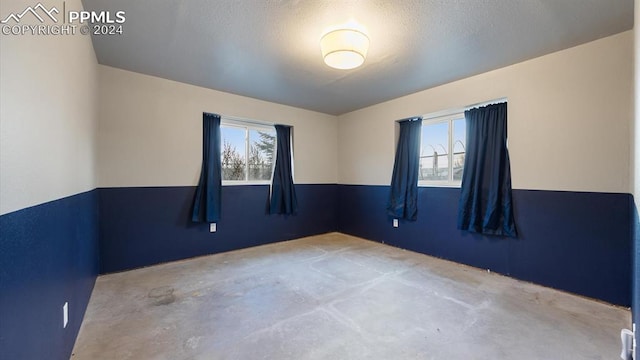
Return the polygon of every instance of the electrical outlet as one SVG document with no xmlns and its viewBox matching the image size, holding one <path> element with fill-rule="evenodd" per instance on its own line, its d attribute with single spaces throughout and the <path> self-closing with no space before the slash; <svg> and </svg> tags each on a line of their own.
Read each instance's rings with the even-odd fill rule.
<svg viewBox="0 0 640 360">
<path fill-rule="evenodd" d="M 212 233 L 216 232 L 217 228 L 217 227 L 216 223 L 210 223 L 210 232 Z"/>
<path fill-rule="evenodd" d="M 393 219 L 393 226 L 394 228 L 398 228 L 399 227 L 399 223 L 398 219 Z"/>
<path fill-rule="evenodd" d="M 65 302 L 64 306 L 63 304 L 63 328 L 66 328 L 68 324 L 68 302 Z"/>
</svg>

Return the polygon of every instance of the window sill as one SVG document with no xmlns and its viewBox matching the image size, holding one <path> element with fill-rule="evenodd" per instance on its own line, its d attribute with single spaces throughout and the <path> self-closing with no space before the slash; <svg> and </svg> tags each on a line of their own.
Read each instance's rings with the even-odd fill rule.
<svg viewBox="0 0 640 360">
<path fill-rule="evenodd" d="M 451 188 L 461 188 L 461 183 L 438 182 L 437 182 L 419 182 L 417 187 L 432 187 Z"/>
<path fill-rule="evenodd" d="M 222 186 L 240 186 L 247 185 L 245 186 L 258 185 L 270 185 L 272 181 L 232 181 L 226 180 L 228 181 L 222 181 Z"/>
</svg>

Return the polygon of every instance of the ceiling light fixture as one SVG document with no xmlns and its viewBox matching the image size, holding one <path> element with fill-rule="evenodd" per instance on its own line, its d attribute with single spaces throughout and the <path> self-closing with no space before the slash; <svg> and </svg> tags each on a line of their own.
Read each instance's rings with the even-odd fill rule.
<svg viewBox="0 0 640 360">
<path fill-rule="evenodd" d="M 367 53 L 369 45 L 369 39 L 366 34 L 359 30 L 346 28 L 331 31 L 322 36 L 320 43 L 323 58 L 325 63 L 330 67 L 344 70 L 356 68 L 364 63 Z"/>
</svg>

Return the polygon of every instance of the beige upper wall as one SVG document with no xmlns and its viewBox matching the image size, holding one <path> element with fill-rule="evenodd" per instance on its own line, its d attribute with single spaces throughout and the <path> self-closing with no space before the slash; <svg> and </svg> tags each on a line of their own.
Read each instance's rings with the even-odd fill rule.
<svg viewBox="0 0 640 360">
<path fill-rule="evenodd" d="M 144 186 L 188 186 L 197 184 L 202 161 L 202 113 L 206 112 L 294 126 L 294 150 L 296 183 L 337 183 L 337 118 L 333 116 L 231 94 L 99 65 L 100 109 L 98 140 L 98 183 L 100 187 Z"/>
<path fill-rule="evenodd" d="M 504 96 L 509 97 L 509 132 L 514 188 L 624 192 L 638 191 L 630 167 L 633 138 L 630 134 L 633 94 L 633 33 L 627 32 L 581 46 L 383 103 L 336 118 L 332 116 L 257 100 L 97 65 L 90 39 L 84 36 L 3 36 L 0 42 L 0 215 L 95 188 L 94 171 L 97 167 L 98 186 L 158 186 L 195 184 L 199 172 L 201 151 L 201 111 L 295 125 L 296 181 L 302 183 L 388 184 L 393 163 L 395 119 L 458 107 Z M 96 111 L 99 107 L 99 166 L 94 165 L 94 144 Z M 1 2 L 2 13 L 11 12 L 25 4 L 14 0 Z M 81 8 L 80 1 L 67 1 L 67 7 Z M 97 105 L 96 92 L 102 98 Z"/>
<path fill-rule="evenodd" d="M 520 189 L 532 189 L 611 192 L 630 192 L 630 126 L 633 108 L 633 33 L 628 31 L 607 38 L 420 92 L 362 109 L 339 117 L 339 184 L 355 184 L 388 185 L 390 181 L 395 149 L 394 123 L 397 119 L 455 108 L 504 97 L 508 98 L 508 131 L 513 187 Z"/>
<path fill-rule="evenodd" d="M 6 213 L 93 189 L 95 185 L 94 178 L 94 141 L 96 117 L 97 63 L 90 37 L 79 35 L 19 35 L 0 35 L 0 214 Z M 25 2 L 17 0 L 1 0 L 0 13 L 5 14 L 24 11 Z M 83 9 L 80 0 L 66 0 L 67 9 Z"/>
</svg>

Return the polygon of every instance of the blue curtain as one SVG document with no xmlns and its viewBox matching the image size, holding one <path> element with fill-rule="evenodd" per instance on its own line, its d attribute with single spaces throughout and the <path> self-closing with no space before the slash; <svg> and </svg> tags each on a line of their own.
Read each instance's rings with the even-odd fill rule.
<svg viewBox="0 0 640 360">
<path fill-rule="evenodd" d="M 295 214 L 297 211 L 297 199 L 292 175 L 291 126 L 281 125 L 275 125 L 277 143 L 276 160 L 271 189 L 269 210 L 270 214 Z"/>
<path fill-rule="evenodd" d="M 388 203 L 387 212 L 389 216 L 396 218 L 414 221 L 417 219 L 418 181 L 420 145 L 422 122 L 422 118 L 404 120 L 399 122 L 400 128 L 400 134 L 395 157 L 395 161 L 392 175 L 390 199 Z"/>
<path fill-rule="evenodd" d="M 465 112 L 467 140 L 464 169 L 458 215 L 458 229 L 485 234 L 513 237 L 517 237 L 516 227 L 513 214 L 510 166 L 507 144 L 507 103 L 499 103 L 480 108 L 475 108 Z"/>
<path fill-rule="evenodd" d="M 203 155 L 200 179 L 196 190 L 192 212 L 192 222 L 204 222 L 211 223 L 219 221 L 221 212 L 221 147 L 220 116 L 216 114 L 203 113 Z"/>
</svg>

